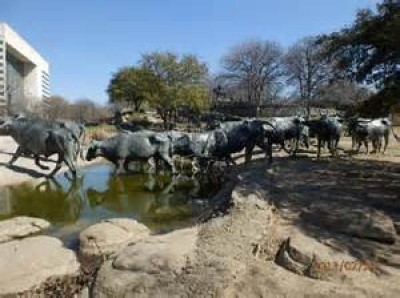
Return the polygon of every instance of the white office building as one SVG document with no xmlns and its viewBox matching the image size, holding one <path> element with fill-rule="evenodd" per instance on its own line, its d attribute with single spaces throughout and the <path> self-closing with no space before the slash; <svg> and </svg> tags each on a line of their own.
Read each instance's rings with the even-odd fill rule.
<svg viewBox="0 0 400 298">
<path fill-rule="evenodd" d="M 31 107 L 50 95 L 50 88 L 49 65 L 47 61 L 26 41 L 16 32 L 5 23 L 0 22 L 0 109 L 3 110 L 6 106 L 17 102 L 20 104 L 24 102 L 26 107 Z"/>
</svg>

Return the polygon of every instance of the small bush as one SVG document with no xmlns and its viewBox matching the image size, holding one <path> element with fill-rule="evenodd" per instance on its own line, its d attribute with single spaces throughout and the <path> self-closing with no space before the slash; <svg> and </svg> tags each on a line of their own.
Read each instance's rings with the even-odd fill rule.
<svg viewBox="0 0 400 298">
<path fill-rule="evenodd" d="M 110 137 L 116 133 L 117 131 L 115 127 L 110 125 L 101 125 L 99 126 L 91 127 L 87 128 L 86 135 L 84 142 L 90 142 L 90 140 L 94 140 L 98 141 L 106 139 Z"/>
</svg>

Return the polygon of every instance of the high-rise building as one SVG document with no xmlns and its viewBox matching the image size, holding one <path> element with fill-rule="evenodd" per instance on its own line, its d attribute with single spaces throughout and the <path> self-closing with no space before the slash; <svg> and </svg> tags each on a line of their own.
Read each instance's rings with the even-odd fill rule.
<svg viewBox="0 0 400 298">
<path fill-rule="evenodd" d="M 5 23 L 0 22 L 0 109 L 4 110 L 5 107 L 16 102 L 24 104 L 28 108 L 32 107 L 33 105 L 50 96 L 50 88 L 49 65 L 47 61 L 26 41 L 16 32 Z"/>
</svg>

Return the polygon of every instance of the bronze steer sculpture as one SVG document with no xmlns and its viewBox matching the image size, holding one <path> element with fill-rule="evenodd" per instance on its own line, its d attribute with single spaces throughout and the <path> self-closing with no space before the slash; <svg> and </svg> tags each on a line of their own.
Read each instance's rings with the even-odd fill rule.
<svg viewBox="0 0 400 298">
<path fill-rule="evenodd" d="M 104 157 L 115 165 L 117 174 L 124 170 L 129 171 L 129 163 L 132 161 L 149 161 L 150 158 L 154 158 L 156 162 L 160 159 L 164 161 L 171 168 L 173 173 L 177 173 L 172 160 L 172 153 L 170 139 L 163 133 L 154 132 L 149 130 L 141 130 L 136 132 L 132 132 L 124 131 L 112 137 L 102 141 L 92 141 L 87 150 L 86 156 L 86 160 L 90 161 L 98 157 Z"/>
<path fill-rule="evenodd" d="M 38 119 L 36 120 L 22 118 L 6 120 L 4 124 L 0 125 L 0 133 L 3 135 L 10 135 L 16 142 L 19 146 L 8 164 L 10 167 L 22 154 L 32 154 L 35 160 L 35 164 L 44 170 L 48 170 L 48 167 L 40 164 L 40 156 L 48 157 L 55 154 L 58 154 L 58 158 L 55 169 L 46 177 L 53 177 L 60 169 L 63 162 L 67 165 L 73 176 L 76 177 L 76 166 L 74 162 L 76 159 L 76 145 L 79 141 L 71 130 L 60 124 L 52 126 L 46 121 Z"/>
</svg>

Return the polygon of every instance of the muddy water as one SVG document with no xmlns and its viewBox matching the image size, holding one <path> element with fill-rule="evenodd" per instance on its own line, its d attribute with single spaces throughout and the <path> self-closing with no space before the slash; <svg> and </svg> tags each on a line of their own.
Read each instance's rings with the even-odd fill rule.
<svg viewBox="0 0 400 298">
<path fill-rule="evenodd" d="M 193 224 L 196 217 L 208 207 L 208 199 L 218 190 L 218 186 L 212 184 L 208 181 L 201 181 L 187 177 L 172 178 L 170 174 L 161 175 L 139 174 L 114 176 L 112 167 L 105 165 L 97 165 L 84 168 L 84 176 L 72 182 L 61 174 L 53 180 L 44 180 L 35 184 L 27 183 L 15 186 L 3 187 L 0 191 L 0 220 L 22 215 L 43 218 L 52 223 L 52 228 L 47 232 L 64 240 L 67 246 L 72 246 L 76 245 L 77 236 L 82 229 L 103 219 L 118 217 L 124 217 L 133 218 L 143 223 L 156 232 L 163 232 Z"/>
</svg>

